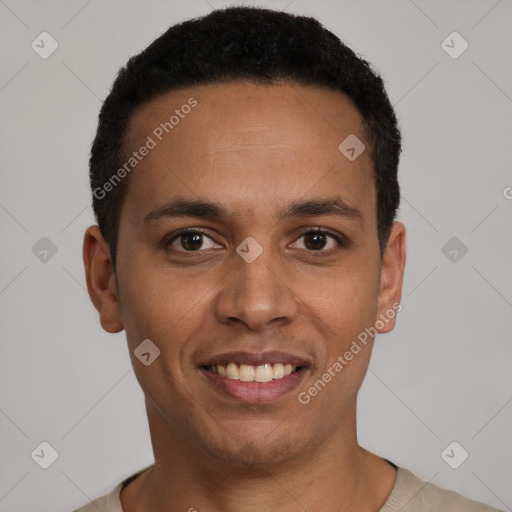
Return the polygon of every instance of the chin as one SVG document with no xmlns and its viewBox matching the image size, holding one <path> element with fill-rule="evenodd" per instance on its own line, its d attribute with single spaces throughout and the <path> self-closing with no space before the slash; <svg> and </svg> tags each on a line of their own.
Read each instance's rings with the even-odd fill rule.
<svg viewBox="0 0 512 512">
<path fill-rule="evenodd" d="M 243 433 L 233 434 L 226 432 L 215 442 L 211 438 L 205 447 L 207 452 L 213 457 L 221 460 L 229 465 L 254 469 L 265 469 L 288 462 L 304 452 L 305 439 L 300 439 L 291 432 L 274 426 L 274 430 L 269 431 L 263 427 L 257 432 L 252 431 Z"/>
</svg>

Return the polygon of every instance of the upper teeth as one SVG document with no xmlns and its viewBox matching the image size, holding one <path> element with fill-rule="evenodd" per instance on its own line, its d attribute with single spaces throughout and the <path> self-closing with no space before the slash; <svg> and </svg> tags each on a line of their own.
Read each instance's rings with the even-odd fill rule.
<svg viewBox="0 0 512 512">
<path fill-rule="evenodd" d="M 255 366 L 244 364 L 239 364 L 231 362 L 226 365 L 219 364 L 207 367 L 213 372 L 218 373 L 221 377 L 248 382 L 268 382 L 274 379 L 280 379 L 292 373 L 297 367 L 290 364 L 275 363 L 275 364 L 266 363 L 262 365 Z"/>
</svg>

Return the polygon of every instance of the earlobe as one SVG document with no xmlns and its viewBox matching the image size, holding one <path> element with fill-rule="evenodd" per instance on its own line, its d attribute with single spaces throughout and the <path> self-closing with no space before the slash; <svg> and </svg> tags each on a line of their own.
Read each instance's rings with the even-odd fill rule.
<svg viewBox="0 0 512 512">
<path fill-rule="evenodd" d="M 100 316 L 100 322 L 104 330 L 110 333 L 117 333 L 124 329 L 122 321 L 117 287 L 113 265 L 108 245 L 104 239 L 98 226 L 94 225 L 89 227 L 84 234 L 83 251 L 83 257 L 88 293 L 93 304 L 98 311 Z"/>
<path fill-rule="evenodd" d="M 381 265 L 380 288 L 378 302 L 378 316 L 376 325 L 379 333 L 386 333 L 392 330 L 395 324 L 396 314 L 402 308 L 400 304 L 402 292 L 403 277 L 406 259 L 406 249 L 405 245 L 406 233 L 405 226 L 400 222 L 394 222 L 386 247 Z"/>
</svg>

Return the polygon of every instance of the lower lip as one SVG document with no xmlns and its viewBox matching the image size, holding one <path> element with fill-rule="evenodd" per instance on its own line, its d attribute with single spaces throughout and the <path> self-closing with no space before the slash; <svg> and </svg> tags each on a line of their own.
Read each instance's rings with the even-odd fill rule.
<svg viewBox="0 0 512 512">
<path fill-rule="evenodd" d="M 297 388 L 302 380 L 307 370 L 305 366 L 292 373 L 282 378 L 266 382 L 245 382 L 238 380 L 223 377 L 204 368 L 200 370 L 214 386 L 224 394 L 241 402 L 253 404 L 270 402 L 275 401 Z"/>
</svg>

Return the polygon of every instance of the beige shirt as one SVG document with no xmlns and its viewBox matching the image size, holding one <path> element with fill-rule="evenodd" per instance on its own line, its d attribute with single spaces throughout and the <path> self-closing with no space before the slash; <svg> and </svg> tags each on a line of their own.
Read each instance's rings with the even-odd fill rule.
<svg viewBox="0 0 512 512">
<path fill-rule="evenodd" d="M 396 479 L 393 489 L 379 512 L 503 512 L 484 504 L 468 499 L 457 493 L 444 489 L 433 484 L 423 481 L 406 469 L 398 467 Z M 153 465 L 150 465 L 120 482 L 111 492 L 76 510 L 73 512 L 119 512 L 123 512 L 120 500 L 120 493 L 123 487 Z"/>
</svg>

